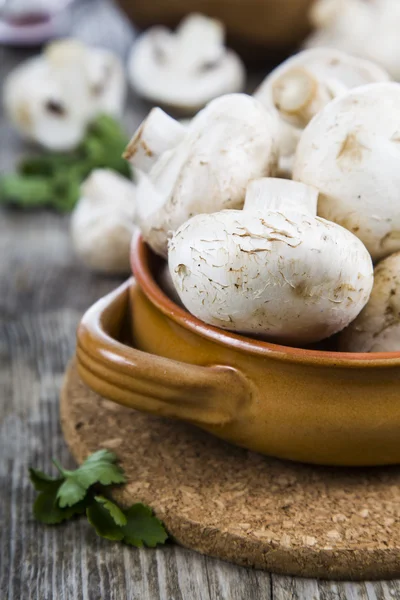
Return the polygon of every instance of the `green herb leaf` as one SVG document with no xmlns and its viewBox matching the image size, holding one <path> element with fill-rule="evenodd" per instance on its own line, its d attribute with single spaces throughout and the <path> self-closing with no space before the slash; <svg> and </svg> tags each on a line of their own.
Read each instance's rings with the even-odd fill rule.
<svg viewBox="0 0 400 600">
<path fill-rule="evenodd" d="M 129 163 L 121 157 L 128 140 L 119 123 L 109 115 L 101 115 L 88 126 L 84 139 L 74 151 L 61 153 L 49 152 L 24 158 L 19 162 L 18 173 L 0 176 L 0 203 L 16 205 L 24 208 L 29 207 L 51 207 L 62 212 L 71 211 L 80 197 L 80 185 L 93 169 L 106 168 L 114 170 L 126 177 L 131 178 L 132 172 Z"/>
<path fill-rule="evenodd" d="M 75 515 L 84 513 L 85 509 L 85 502 L 80 502 L 72 507 L 64 508 L 64 509 L 59 506 L 57 498 L 58 487 L 54 487 L 53 491 L 45 491 L 40 493 L 35 500 L 33 508 L 33 513 L 36 519 L 42 523 L 49 525 L 58 524 L 65 520 L 69 519 Z"/>
<path fill-rule="evenodd" d="M 47 178 L 40 176 L 26 176 L 14 174 L 0 176 L 0 203 L 12 204 L 24 207 L 33 207 L 44 206 L 52 201 L 53 195 L 51 182 Z"/>
<path fill-rule="evenodd" d="M 115 454 L 107 450 L 101 450 L 88 457 L 80 467 L 73 471 L 63 469 L 55 460 L 54 462 L 65 479 L 58 491 L 57 497 L 61 508 L 71 506 L 80 501 L 84 498 L 88 489 L 97 482 L 106 486 L 112 484 L 118 484 L 126 482 L 123 470 L 119 466 L 115 464 L 117 458 Z"/>
<path fill-rule="evenodd" d="M 53 478 L 47 475 L 41 471 L 31 468 L 29 470 L 30 475 L 30 479 L 36 490 L 40 492 L 53 492 L 53 489 L 57 491 L 61 484 L 65 480 L 62 478 Z"/>
<path fill-rule="evenodd" d="M 127 524 L 127 519 L 122 510 L 113 502 L 107 498 L 103 496 L 95 496 L 96 502 L 103 505 L 113 519 L 116 524 L 120 526 L 123 526 Z"/>
<path fill-rule="evenodd" d="M 134 505 L 124 512 L 127 519 L 127 524 L 122 528 L 124 533 L 124 541 L 128 544 L 138 547 L 145 545 L 149 547 L 154 547 L 158 544 L 164 544 L 168 537 L 168 535 L 161 521 L 156 518 L 149 507 L 143 504 L 139 503 Z"/>
<path fill-rule="evenodd" d="M 103 449 L 89 456 L 79 468 L 73 471 L 64 469 L 56 460 L 52 460 L 63 477 L 54 478 L 36 469 L 30 468 L 30 478 L 36 490 L 40 492 L 34 503 L 33 511 L 36 519 L 41 522 L 50 525 L 57 524 L 76 515 L 86 513 L 88 520 L 95 529 L 98 535 L 107 539 L 117 541 L 122 541 L 137 547 L 147 546 L 151 548 L 163 543 L 168 539 L 168 535 L 163 525 L 153 514 L 149 507 L 140 503 L 134 505 L 126 510 L 122 510 L 118 505 L 102 494 L 94 494 L 92 486 L 104 486 L 126 482 L 122 468 L 115 464 L 117 457 L 110 450 Z"/>
<path fill-rule="evenodd" d="M 99 501 L 99 497 L 96 497 L 94 502 L 86 508 L 86 514 L 89 522 L 95 529 L 97 534 L 102 537 L 114 541 L 120 541 L 124 538 L 124 533 L 120 525 L 117 524 L 114 517 L 116 513 L 115 509 L 110 510 L 110 506 L 111 502 L 104 503 L 103 500 Z"/>
</svg>

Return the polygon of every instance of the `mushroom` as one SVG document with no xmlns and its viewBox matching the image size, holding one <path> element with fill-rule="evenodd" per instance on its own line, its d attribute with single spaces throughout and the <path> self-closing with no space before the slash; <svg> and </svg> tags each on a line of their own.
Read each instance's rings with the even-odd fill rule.
<svg viewBox="0 0 400 600">
<path fill-rule="evenodd" d="M 171 107 L 192 114 L 196 112 L 211 100 L 222 95 L 243 90 L 245 80 L 245 70 L 240 58 L 233 52 L 224 46 L 225 33 L 223 23 L 199 14 L 191 14 L 182 21 L 176 31 L 172 32 L 161 26 L 151 28 L 141 35 L 134 45 L 129 58 L 128 67 L 128 74 L 133 87 L 140 95 L 155 103 Z"/>
<path fill-rule="evenodd" d="M 381 261 L 374 269 L 374 284 L 369 301 L 359 315 L 339 337 L 339 347 L 340 351 L 357 352 L 400 352 L 400 253 L 396 253 Z"/>
<path fill-rule="evenodd" d="M 342 95 L 352 88 L 375 82 L 386 81 L 390 78 L 385 71 L 371 62 L 354 57 L 337 50 L 326 48 L 318 48 L 301 52 L 285 61 L 269 74 L 257 90 L 254 95 L 265 107 L 277 111 L 280 124 L 279 144 L 280 148 L 280 170 L 283 176 L 290 177 L 296 148 L 301 135 L 302 131 L 312 118 L 334 98 Z"/>
<path fill-rule="evenodd" d="M 341 227 L 315 216 L 318 193 L 315 188 L 283 179 L 263 178 L 249 183 L 243 210 L 227 210 L 212 214 L 194 216 L 176 231 L 169 244 L 169 267 L 174 284 L 185 307 L 195 316 L 208 324 L 250 335 L 257 335 L 279 343 L 295 345 L 304 345 L 322 340 L 343 329 L 357 316 L 368 300 L 373 281 L 373 271 L 371 259 L 365 247 L 353 234 Z"/>
<path fill-rule="evenodd" d="M 332 102 L 316 116 L 304 131 L 297 148 L 293 173 L 293 179 L 318 188 L 319 192 L 318 214 L 347 228 L 362 240 L 376 261 L 400 249 L 400 84 L 391 82 L 373 84 L 355 89 Z"/>
<path fill-rule="evenodd" d="M 400 80 L 400 62 L 398 58 L 400 51 L 400 39 L 398 33 L 400 26 L 400 3 L 396 0 L 374 0 L 367 2 L 363 0 L 316 0 L 310 12 L 310 18 L 316 30 L 306 41 L 306 47 L 327 46 L 337 48 L 375 62 L 387 70 L 394 79 Z"/>
<path fill-rule="evenodd" d="M 69 150 L 77 146 L 83 137 L 88 123 L 100 113 L 107 113 L 117 117 L 122 113 L 125 95 L 125 81 L 122 64 L 118 58 L 108 50 L 87 47 L 77 40 L 69 39 L 51 43 L 41 55 L 29 59 L 16 68 L 5 80 L 3 96 L 5 109 L 11 120 L 22 135 L 52 150 Z"/>
<path fill-rule="evenodd" d="M 86 266 L 93 270 L 108 273 L 130 273 L 130 247 L 132 235 L 136 230 L 134 223 L 135 201 L 135 187 L 132 182 L 113 171 L 105 169 L 98 169 L 93 171 L 81 186 L 81 198 L 73 212 L 71 220 L 71 233 L 74 250 Z"/>
<path fill-rule="evenodd" d="M 157 253 L 166 258 L 168 237 L 186 220 L 197 213 L 210 213 L 226 208 L 242 208 L 247 184 L 252 179 L 273 174 L 277 162 L 276 132 L 276 120 L 256 99 L 244 94 L 232 94 L 216 99 L 195 116 L 187 129 L 158 108 L 152 110 L 129 143 L 125 155 L 134 167 L 137 178 L 137 211 L 136 218 L 144 239 Z"/>
</svg>

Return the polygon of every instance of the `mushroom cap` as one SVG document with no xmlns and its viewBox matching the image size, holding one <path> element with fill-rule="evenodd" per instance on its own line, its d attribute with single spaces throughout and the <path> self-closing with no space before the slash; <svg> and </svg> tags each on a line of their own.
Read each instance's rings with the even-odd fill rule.
<svg viewBox="0 0 400 600">
<path fill-rule="evenodd" d="M 5 109 L 12 123 L 25 137 L 42 145 L 52 150 L 67 150 L 76 146 L 83 137 L 90 109 L 86 94 L 81 94 L 76 89 L 76 97 L 80 97 L 80 103 L 66 100 L 61 83 L 52 76 L 52 69 L 42 56 L 29 59 L 9 74 L 4 83 L 3 94 L 3 101 Z"/>
<path fill-rule="evenodd" d="M 75 251 L 85 265 L 96 271 L 111 273 L 130 273 L 130 247 L 132 235 L 137 230 L 134 224 L 135 202 L 135 188 L 134 184 L 116 172 L 106 169 L 95 169 L 83 183 L 81 187 L 82 196 L 72 214 L 71 223 L 71 232 L 72 240 Z"/>
<path fill-rule="evenodd" d="M 400 253 L 396 253 L 381 261 L 374 269 L 374 283 L 370 298 L 367 304 L 355 320 L 339 335 L 339 347 L 340 351 L 357 352 L 391 352 L 400 351 Z"/>
<path fill-rule="evenodd" d="M 281 161 L 280 168 L 284 173 L 290 175 L 292 162 L 291 158 L 294 154 L 302 131 L 302 124 L 296 122 L 296 116 L 304 110 L 308 110 L 308 120 L 334 98 L 345 93 L 349 89 L 375 82 L 388 81 L 389 77 L 385 71 L 372 62 L 355 57 L 341 51 L 330 48 L 316 48 L 303 51 L 286 60 L 269 74 L 256 91 L 254 95 L 264 106 L 277 112 L 280 124 L 279 139 Z M 286 111 L 279 104 L 284 102 Z M 317 86 L 323 86 L 322 90 Z"/>
<path fill-rule="evenodd" d="M 347 228 L 363 241 L 375 261 L 400 249 L 400 83 L 386 82 L 360 87 L 333 101 L 313 119 L 304 131 L 297 148 L 293 172 L 294 179 L 315 187 L 319 190 L 318 214 Z"/>
<path fill-rule="evenodd" d="M 167 257 L 168 236 L 194 214 L 214 212 L 226 208 L 241 208 L 244 202 L 247 184 L 250 180 L 269 175 L 274 172 L 277 160 L 276 123 L 275 117 L 263 108 L 257 100 L 245 94 L 231 94 L 214 100 L 191 121 L 182 140 L 173 148 L 164 152 L 148 174 L 137 172 L 137 220 L 145 240 L 161 256 Z"/>
<path fill-rule="evenodd" d="M 102 111 L 118 117 L 122 113 L 126 88 L 122 64 L 114 54 L 106 50 L 86 47 L 75 40 L 62 40 L 49 45 L 43 54 L 27 60 L 10 73 L 4 82 L 3 95 L 5 109 L 13 123 L 24 136 L 52 150 L 70 150 L 81 141 L 89 121 Z"/>
<path fill-rule="evenodd" d="M 245 71 L 242 61 L 234 52 L 224 47 L 224 28 L 220 22 L 198 14 L 191 14 L 183 20 L 176 31 L 172 32 L 164 27 L 154 27 L 143 33 L 135 42 L 128 61 L 128 72 L 132 85 L 138 94 L 153 102 L 178 109 L 185 112 L 194 113 L 216 97 L 243 90 L 245 79 Z"/>
<path fill-rule="evenodd" d="M 285 344 L 302 345 L 322 340 L 341 330 L 355 318 L 368 300 L 373 280 L 371 259 L 363 244 L 347 230 L 325 220 L 297 212 L 291 207 L 283 213 L 269 210 L 245 211 L 230 210 L 208 215 L 196 215 L 176 231 L 169 245 L 169 265 L 172 278 L 182 302 L 191 313 L 206 323 L 225 329 L 251 335 L 259 335 L 272 341 Z"/>
</svg>

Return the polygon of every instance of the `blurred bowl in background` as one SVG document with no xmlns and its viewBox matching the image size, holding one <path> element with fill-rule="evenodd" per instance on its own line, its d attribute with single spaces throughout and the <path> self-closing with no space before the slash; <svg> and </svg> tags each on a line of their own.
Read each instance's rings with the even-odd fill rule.
<svg viewBox="0 0 400 600">
<path fill-rule="evenodd" d="M 146 28 L 155 25 L 165 25 L 169 27 L 175 27 L 184 16 L 191 12 L 199 12 L 221 20 L 226 26 L 228 38 L 228 45 L 235 48 L 246 57 L 256 58 L 263 58 L 272 50 L 279 52 L 294 46 L 302 41 L 309 31 L 310 25 L 308 15 L 309 9 L 314 0 L 117 0 L 117 2 L 135 25 L 140 28 Z"/>
</svg>

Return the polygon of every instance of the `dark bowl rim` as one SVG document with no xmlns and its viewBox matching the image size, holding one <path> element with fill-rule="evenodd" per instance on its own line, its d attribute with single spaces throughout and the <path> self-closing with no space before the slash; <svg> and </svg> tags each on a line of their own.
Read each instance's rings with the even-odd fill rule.
<svg viewBox="0 0 400 600">
<path fill-rule="evenodd" d="M 297 348 L 285 346 L 258 340 L 211 326 L 201 321 L 173 302 L 158 285 L 151 271 L 150 260 L 152 252 L 139 233 L 133 237 L 131 249 L 131 267 L 137 283 L 149 301 L 165 315 L 181 326 L 206 339 L 247 354 L 257 355 L 291 362 L 304 363 L 315 365 L 345 367 L 381 367 L 400 366 L 400 352 L 388 352 L 358 353 L 327 351 Z"/>
</svg>

